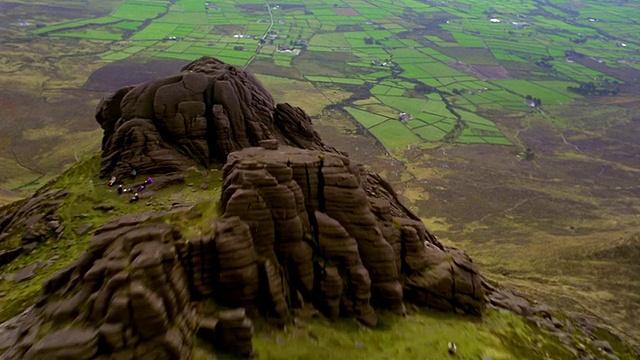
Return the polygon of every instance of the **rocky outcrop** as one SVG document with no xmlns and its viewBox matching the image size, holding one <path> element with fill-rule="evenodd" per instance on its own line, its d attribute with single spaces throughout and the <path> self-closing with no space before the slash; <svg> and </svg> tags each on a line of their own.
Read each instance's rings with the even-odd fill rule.
<svg viewBox="0 0 640 360">
<path fill-rule="evenodd" d="M 188 239 L 158 214 L 144 213 L 124 216 L 96 229 L 87 251 L 79 259 L 47 280 L 41 298 L 13 334 L 11 345 L 1 359 L 121 359 L 188 359 L 195 331 L 218 348 L 246 356 L 251 355 L 252 317 L 261 316 L 278 325 L 289 323 L 296 310 L 314 307 L 330 318 L 350 315 L 371 328 L 377 324 L 376 308 L 404 314 L 406 301 L 445 310 L 480 315 L 485 301 L 480 275 L 469 257 L 459 250 L 441 245 L 412 212 L 401 204 L 388 182 L 321 141 L 304 111 L 287 104 L 277 104 L 253 75 L 211 58 L 204 58 L 186 66 L 181 74 L 120 90 L 100 103 L 96 117 L 104 131 L 100 174 L 114 176 L 163 174 L 154 183 L 157 192 L 166 184 L 183 183 L 181 171 L 192 165 L 224 164 L 220 203 L 221 217 L 201 220 L 209 227 Z M 0 231 L 15 221 L 56 223 L 48 214 L 26 221 L 48 207 L 38 204 L 64 197 L 64 191 L 27 201 L 20 212 L 0 217 Z M 198 325 L 193 301 L 213 299 L 218 304 L 236 310 L 207 317 Z"/>
<path fill-rule="evenodd" d="M 224 169 L 221 228 L 227 228 L 224 222 L 233 222 L 234 242 L 239 247 L 249 238 L 259 261 L 268 261 L 283 270 L 285 291 L 289 296 L 289 305 L 298 299 L 313 303 L 329 317 L 345 314 L 356 317 L 365 324 L 373 326 L 377 323 L 373 306 L 387 308 L 400 313 L 404 312 L 404 297 L 422 305 L 480 315 L 484 302 L 484 296 L 478 271 L 469 258 L 459 250 L 444 247 L 429 234 L 422 223 L 407 217 L 394 217 L 392 212 L 404 214 L 396 199 L 390 191 L 367 192 L 363 186 L 369 175 L 343 155 L 269 144 L 265 147 L 249 148 L 230 154 Z"/>
<path fill-rule="evenodd" d="M 190 303 L 187 279 L 173 244 L 180 239 L 180 235 L 172 225 L 145 222 L 152 218 L 148 213 L 121 218 L 105 225 L 98 229 L 87 250 L 73 263 L 48 279 L 43 286 L 43 293 L 16 332 L 14 345 L 0 358 L 5 359 L 187 359 L 191 351 L 192 337 L 196 327 L 195 313 Z"/>
<path fill-rule="evenodd" d="M 223 172 L 224 177 L 220 203 L 223 216 L 210 220 L 210 229 L 197 237 L 186 239 L 174 226 L 162 221 L 164 214 L 142 213 L 123 216 L 97 229 L 86 252 L 73 263 L 47 280 L 35 307 L 14 334 L 14 340 L 1 359 L 73 359 L 150 358 L 187 359 L 190 355 L 193 335 L 198 326 L 192 300 L 211 299 L 228 308 L 243 308 L 251 316 L 263 315 L 274 324 L 285 325 L 296 310 L 311 304 L 330 318 L 352 316 L 369 327 L 377 324 L 376 308 L 386 308 L 403 315 L 405 300 L 442 309 L 480 314 L 484 301 L 480 278 L 469 258 L 458 250 L 443 247 L 432 239 L 420 221 L 392 215 L 392 203 L 380 195 L 392 196 L 390 192 L 368 194 L 363 186 L 367 173 L 343 155 L 282 146 L 271 140 L 261 147 L 248 148 L 231 154 Z M 250 356 L 252 328 L 242 309 L 205 321 L 201 333 L 219 349 Z"/>
<path fill-rule="evenodd" d="M 183 170 L 194 163 L 206 166 L 213 162 L 224 163 L 228 154 L 246 147 L 257 146 L 260 140 L 275 138 L 282 143 L 309 149 L 334 150 L 322 142 L 312 126 L 310 118 L 300 109 L 287 104 L 275 104 L 270 94 L 257 79 L 251 74 L 213 58 L 203 58 L 184 67 L 180 75 L 151 81 L 137 86 L 124 88 L 104 99 L 97 108 L 96 119 L 104 131 L 102 147 L 103 153 L 100 175 L 121 177 L 132 173 L 161 174 Z"/>
<path fill-rule="evenodd" d="M 40 243 L 59 238 L 65 229 L 62 219 L 55 213 L 71 193 L 62 189 L 55 189 L 36 194 L 31 198 L 0 209 L 0 266 L 9 263 L 22 253 L 32 250 Z M 19 238 L 20 242 L 8 242 L 9 238 Z"/>
</svg>

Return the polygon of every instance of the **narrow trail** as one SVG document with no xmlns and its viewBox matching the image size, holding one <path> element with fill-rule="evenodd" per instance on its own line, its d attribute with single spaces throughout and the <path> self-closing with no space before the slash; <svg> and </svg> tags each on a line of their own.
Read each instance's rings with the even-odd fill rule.
<svg viewBox="0 0 640 360">
<path fill-rule="evenodd" d="M 500 214 L 504 214 L 515 210 L 522 205 L 528 202 L 536 199 L 542 197 L 540 196 L 535 196 L 533 197 L 529 197 L 524 199 L 517 203 L 513 206 L 509 208 L 495 213 L 491 213 L 486 215 L 479 220 L 479 222 L 483 222 L 488 218 L 492 216 L 496 216 Z"/>
<path fill-rule="evenodd" d="M 20 159 L 15 151 L 10 147 L 8 149 L 14 158 L 17 164 L 22 167 L 32 172 L 36 173 L 40 175 L 45 175 L 46 173 L 37 169 L 31 167 L 23 163 Z"/>
<path fill-rule="evenodd" d="M 514 139 L 522 149 L 527 147 L 520 141 L 519 136 L 520 133 L 529 130 L 531 126 L 531 120 L 530 116 L 532 113 L 530 112 L 525 115 L 525 126 L 522 128 L 516 131 L 514 135 Z"/>
<path fill-rule="evenodd" d="M 112 16 L 123 4 L 126 0 L 121 0 L 123 1 L 120 1 L 116 7 L 109 13 L 109 16 Z"/>
<path fill-rule="evenodd" d="M 262 42 L 267 36 L 272 29 L 274 24 L 273 15 L 270 3 L 266 0 L 264 1 L 268 11 L 270 20 L 269 26 L 261 38 L 257 48 L 255 52 L 242 69 L 247 69 L 256 57 L 262 48 Z"/>
<path fill-rule="evenodd" d="M 572 147 L 579 152 L 584 154 L 584 152 L 577 146 L 576 145 L 569 142 L 568 142 L 564 136 L 564 135 L 561 131 L 560 135 L 564 143 L 564 144 L 568 145 Z"/>
</svg>

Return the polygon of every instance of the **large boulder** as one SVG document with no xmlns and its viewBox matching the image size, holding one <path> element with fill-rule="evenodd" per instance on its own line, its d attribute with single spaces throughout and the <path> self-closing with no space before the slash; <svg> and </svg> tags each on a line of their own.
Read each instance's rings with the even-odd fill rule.
<svg viewBox="0 0 640 360">
<path fill-rule="evenodd" d="M 194 163 L 206 166 L 213 162 L 224 163 L 229 153 L 246 147 L 257 146 L 261 140 L 274 138 L 285 144 L 311 149 L 335 150 L 324 144 L 314 130 L 310 119 L 303 110 L 287 104 L 275 104 L 272 97 L 256 77 L 249 73 L 213 58 L 204 57 L 184 67 L 181 74 L 121 89 L 103 100 L 97 108 L 96 119 L 104 131 L 102 146 L 103 158 L 100 171 L 103 176 L 124 176 L 133 173 L 157 174 L 183 170 Z"/>
</svg>

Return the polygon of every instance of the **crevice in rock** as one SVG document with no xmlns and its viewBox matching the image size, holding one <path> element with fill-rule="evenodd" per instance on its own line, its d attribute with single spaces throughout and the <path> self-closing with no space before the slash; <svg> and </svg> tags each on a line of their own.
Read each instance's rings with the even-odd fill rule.
<svg viewBox="0 0 640 360">
<path fill-rule="evenodd" d="M 318 190 L 317 194 L 318 200 L 318 210 L 323 213 L 326 211 L 325 198 L 325 183 L 323 171 L 324 163 L 324 158 L 323 154 L 320 154 L 319 157 L 320 158 L 317 170 L 318 182 Z"/>
</svg>

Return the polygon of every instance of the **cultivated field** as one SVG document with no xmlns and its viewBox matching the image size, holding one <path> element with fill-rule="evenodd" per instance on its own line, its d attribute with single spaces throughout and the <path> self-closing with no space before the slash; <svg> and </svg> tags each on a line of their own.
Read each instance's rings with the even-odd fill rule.
<svg viewBox="0 0 640 360">
<path fill-rule="evenodd" d="M 189 60 L 202 56 L 213 56 L 232 64 L 290 78 L 302 77 L 313 84 L 342 88 L 380 103 L 374 109 L 354 103 L 347 104 L 349 113 L 384 145 L 391 155 L 399 158 L 408 147 L 443 141 L 470 144 L 513 144 L 483 110 L 488 109 L 525 113 L 533 109 L 524 102 L 526 96 L 538 98 L 543 106 L 567 103 L 581 97 L 566 89 L 581 82 L 626 81 L 576 63 L 567 52 L 594 58 L 610 67 L 635 69 L 640 66 L 633 61 L 640 32 L 619 25 L 640 15 L 640 9 L 633 7 L 606 7 L 590 1 L 578 8 L 569 4 L 543 5 L 531 0 L 516 3 L 490 4 L 471 0 L 437 3 L 410 1 L 340 1 L 318 0 L 256 3 L 252 1 L 208 2 L 197 0 L 124 0 L 105 16 L 53 24 L 32 30 L 35 35 L 110 41 L 109 50 L 98 54 L 103 60 L 112 61 L 143 57 Z M 407 114 L 403 122 L 400 113 Z"/>
</svg>

